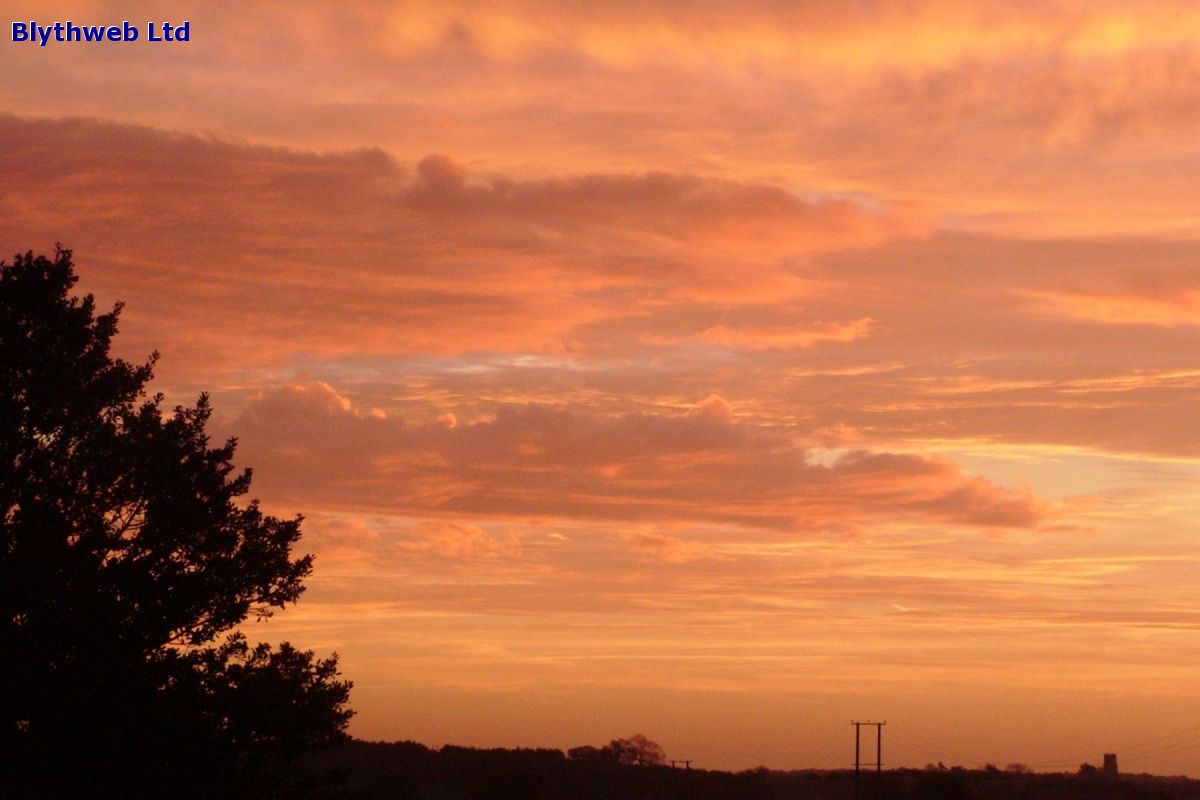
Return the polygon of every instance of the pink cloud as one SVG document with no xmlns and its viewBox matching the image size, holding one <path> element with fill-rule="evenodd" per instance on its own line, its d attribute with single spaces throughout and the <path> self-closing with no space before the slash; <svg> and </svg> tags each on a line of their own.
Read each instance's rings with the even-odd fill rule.
<svg viewBox="0 0 1200 800">
<path fill-rule="evenodd" d="M 135 341 L 196 362 L 259 366 L 298 352 L 322 354 L 455 353 L 478 350 L 570 353 L 595 347 L 579 331 L 636 312 L 646 318 L 651 339 L 655 317 L 693 303 L 735 305 L 807 294 L 811 287 L 793 266 L 775 267 L 777 261 L 909 235 L 909 224 L 888 212 L 838 197 L 807 199 L 774 185 L 664 172 L 568 175 L 540 180 L 473 174 L 447 155 L 427 156 L 412 171 L 375 149 L 321 155 L 86 120 L 50 121 L 0 116 L 1 164 L 13 190 L 0 197 L 0 243 L 15 251 L 62 241 L 79 252 L 90 287 L 104 298 L 127 300 L 126 328 Z M 710 336 L 734 347 L 799 346 L 849 339 L 843 331 L 760 331 L 742 326 L 724 335 L 710 324 Z M 769 265 L 748 282 L 731 263 Z"/>
<path fill-rule="evenodd" d="M 604 417 L 547 406 L 500 407 L 494 417 L 449 427 L 436 423 L 408 425 L 403 420 L 360 412 L 325 384 L 292 384 L 261 393 L 233 425 L 242 438 L 242 458 L 260 467 L 260 489 L 275 502 L 309 502 L 322 508 L 413 515 L 635 520 L 703 520 L 788 530 L 804 530 L 856 521 L 904 518 L 990 527 L 1032 527 L 1051 513 L 1051 507 L 1025 490 L 1010 490 L 969 474 L 951 460 L 914 455 L 852 451 L 826 464 L 816 463 L 786 432 L 734 422 L 728 402 L 713 395 L 685 414 L 626 414 Z"/>
<path fill-rule="evenodd" d="M 910 238 L 870 204 L 806 198 L 771 184 L 662 172 L 520 178 L 482 174 L 445 155 L 429 156 L 410 170 L 378 150 L 317 154 L 92 121 L 1 118 L 0 163 L 9 179 L 0 203 L 0 241 L 12 251 L 63 242 L 76 249 L 85 291 L 127 303 L 120 346 L 134 359 L 156 348 L 165 353 L 159 374 L 186 392 L 236 385 L 242 399 L 263 383 L 310 368 L 329 380 L 382 356 L 416 382 L 406 396 L 467 417 L 492 403 L 586 395 L 591 403 L 619 396 L 652 406 L 717 392 L 766 418 L 804 420 L 814 430 L 842 424 L 861 432 L 860 445 L 886 447 L 931 436 L 1079 444 L 1137 452 L 1197 452 L 1184 423 L 1197 407 L 1190 386 L 1147 379 L 1115 405 L 1097 381 L 1148 374 L 1180 374 L 1194 368 L 1194 241 L 1020 241 L 965 235 Z M 430 356 L 466 360 L 419 376 L 421 360 Z M 839 219 L 873 232 L 849 246 Z M 762 227 L 778 232 L 797 253 L 782 256 Z M 886 374 L 861 367 L 890 363 Z"/>
</svg>

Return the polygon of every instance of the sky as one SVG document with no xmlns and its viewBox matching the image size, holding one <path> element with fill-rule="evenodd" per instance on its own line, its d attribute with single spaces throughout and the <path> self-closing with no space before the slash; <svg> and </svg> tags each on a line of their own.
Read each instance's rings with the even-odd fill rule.
<svg viewBox="0 0 1200 800">
<path fill-rule="evenodd" d="M 10 1 L 10 19 L 101 24 L 189 20 L 189 42 L 0 45 L 0 254 L 73 248 L 83 291 L 125 305 L 116 351 L 133 360 L 161 351 L 154 386 L 172 406 L 211 393 L 214 437 L 238 436 L 238 465 L 254 467 L 253 493 L 272 514 L 306 516 L 300 548 L 317 559 L 302 601 L 247 633 L 339 655 L 357 713 L 349 732 L 366 739 L 561 749 L 642 733 L 701 768 L 844 767 L 853 762 L 853 720 L 883 720 L 886 766 L 1014 764 L 1067 771 L 1116 751 L 1122 770 L 1200 776 L 1200 149 L 1200 8 L 1189 2 L 866 0 L 786 2 L 262 2 L 249 4 Z"/>
</svg>

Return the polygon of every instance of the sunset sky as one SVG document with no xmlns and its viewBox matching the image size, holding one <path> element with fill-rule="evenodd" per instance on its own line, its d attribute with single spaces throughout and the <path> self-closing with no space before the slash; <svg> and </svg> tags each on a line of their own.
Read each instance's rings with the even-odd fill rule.
<svg viewBox="0 0 1200 800">
<path fill-rule="evenodd" d="M 131 360 L 162 351 L 154 387 L 173 405 L 212 393 L 215 437 L 236 435 L 257 496 L 273 514 L 306 516 L 301 547 L 318 558 L 302 602 L 247 633 L 341 656 L 360 738 L 514 747 L 598 745 L 639 731 L 700 768 L 846 766 L 853 762 L 853 719 L 883 720 L 886 765 L 1021 763 L 1064 771 L 1116 751 L 1123 770 L 1200 775 L 1200 5 L 1190 2 L 907 0 L 544 2 L 137 3 L 11 0 L 9 19 L 98 23 L 190 20 L 190 42 L 75 44 L 0 41 L 0 255 L 72 247 L 84 291 L 125 306 L 117 350 Z"/>
</svg>

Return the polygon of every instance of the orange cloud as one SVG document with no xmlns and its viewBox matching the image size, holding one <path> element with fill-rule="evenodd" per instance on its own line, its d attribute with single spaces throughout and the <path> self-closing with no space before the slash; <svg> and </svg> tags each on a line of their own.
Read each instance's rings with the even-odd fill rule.
<svg viewBox="0 0 1200 800">
<path fill-rule="evenodd" d="M 827 463 L 816 463 L 784 433 L 732 421 L 728 403 L 714 395 L 683 415 L 628 414 L 605 418 L 544 406 L 501 407 L 494 418 L 447 427 L 436 423 L 409 426 L 400 420 L 358 412 L 325 384 L 292 384 L 260 394 L 233 425 L 241 437 L 244 457 L 260 467 L 260 488 L 277 502 L 305 500 L 322 508 L 411 515 L 444 514 L 492 517 L 647 520 L 703 520 L 799 531 L 856 520 L 908 518 L 989 527 L 1036 527 L 1050 512 L 1050 507 L 1027 491 L 1013 491 L 968 474 L 950 460 L 912 455 L 852 451 Z"/>
<path fill-rule="evenodd" d="M 1197 10 L 1185 1 L 1147 0 L 1133 13 L 1123 3 L 1052 2 L 1032 7 L 988 0 L 783 5 L 769 2 L 686 10 L 665 2 L 585 8 L 527 1 L 500 5 L 349 2 L 334 15 L 316 5 L 264 1 L 253 9 L 197 9 L 192 19 L 207 34 L 167 61 L 143 50 L 124 53 L 125 79 L 115 86 L 101 51 L 63 50 L 50 62 L 34 48 L 10 48 L 3 53 L 9 81 L 0 90 L 0 107 L 46 116 L 73 113 L 310 149 L 382 147 L 407 164 L 437 151 L 471 159 L 472 172 L 523 176 L 701 174 L 734 183 L 769 185 L 921 211 L 918 218 L 945 221 L 959 229 L 1005 231 L 1026 235 L 1197 234 L 1191 213 L 1188 162 L 1196 119 Z M 23 18 L 119 12 L 112 4 L 52 4 L 22 0 L 12 14 Z"/>
<path fill-rule="evenodd" d="M 467 182 L 468 173 L 463 165 L 445 155 L 430 155 L 417 164 L 417 179 L 403 197 L 410 206 L 453 222 L 495 217 L 523 229 L 528 225 L 574 232 L 596 229 L 633 236 L 663 237 L 689 244 L 726 249 L 752 247 L 756 254 L 791 253 L 840 248 L 918 230 L 901 220 L 867 212 L 861 204 L 838 198 L 807 201 L 776 187 L 686 175 L 651 173 L 636 175 L 600 175 L 527 182 L 500 177 L 482 185 Z"/>
<path fill-rule="evenodd" d="M 85 284 L 102 302 L 127 301 L 121 345 L 131 358 L 161 349 L 163 377 L 187 395 L 204 388 L 236 387 L 231 412 L 260 386 L 304 371 L 344 386 L 373 373 L 381 408 L 397 410 L 396 396 L 465 419 L 505 403 L 576 401 L 613 404 L 621 396 L 655 409 L 718 391 L 734 402 L 753 397 L 753 414 L 763 419 L 800 421 L 803 432 L 843 425 L 859 430 L 861 446 L 908 447 L 927 437 L 1059 443 L 1137 452 L 1198 453 L 1185 424 L 1196 408 L 1190 388 L 1150 383 L 1117 404 L 1105 393 L 1084 391 L 1096 381 L 1186 371 L 1196 366 L 1189 328 L 1194 241 L 1026 241 L 959 234 L 913 239 L 866 203 L 807 199 L 776 186 L 695 175 L 656 173 L 516 178 L 477 174 L 448 156 L 429 156 L 410 171 L 378 150 L 318 155 L 97 122 L 0 118 L 9 190 L 0 199 L 0 240 L 13 250 L 64 241 L 78 250 Z M 773 235 L 796 249 L 789 257 L 768 241 Z M 369 361 L 389 358 L 386 378 Z M 886 373 L 860 368 L 890 363 Z"/>
<path fill-rule="evenodd" d="M 282 351 L 378 353 L 455 352 L 477 349 L 567 353 L 593 346 L 579 336 L 580 327 L 626 318 L 633 309 L 652 319 L 663 308 L 717 302 L 728 305 L 803 294 L 811 288 L 794 268 L 761 270 L 751 282 L 730 268 L 730 258 L 755 265 L 904 234 L 887 216 L 845 199 L 805 200 L 778 187 L 675 174 L 602 175 L 523 181 L 498 176 L 474 181 L 460 164 L 444 156 L 427 156 L 413 175 L 376 150 L 319 156 L 80 120 L 59 122 L 0 118 L 4 170 L 23 189 L 6 195 L 0 238 L 16 250 L 41 241 L 65 240 L 100 267 L 89 275 L 99 293 L 128 301 L 127 324 L 141 340 L 142 321 L 154 327 L 154 346 L 188 359 L 246 364 L 268 360 Z M 763 333 L 780 345 L 847 339 L 842 332 Z M 210 324 L 214 316 L 234 322 L 255 341 L 228 336 Z M 740 346 L 759 347 L 753 330 L 733 335 Z"/>
<path fill-rule="evenodd" d="M 684 339 L 650 336 L 645 340 L 656 345 L 675 345 L 692 342 L 755 350 L 810 348 L 821 342 L 851 342 L 869 335 L 875 321 L 867 317 L 844 323 L 830 323 L 818 321 L 803 326 L 795 325 L 767 327 L 750 325 L 734 327 L 724 324 L 715 325 Z"/>
</svg>

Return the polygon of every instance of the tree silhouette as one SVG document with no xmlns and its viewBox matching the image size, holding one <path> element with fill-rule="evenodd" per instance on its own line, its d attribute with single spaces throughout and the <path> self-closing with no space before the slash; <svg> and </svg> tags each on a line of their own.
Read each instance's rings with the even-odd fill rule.
<svg viewBox="0 0 1200 800">
<path fill-rule="evenodd" d="M 609 743 L 608 748 L 615 756 L 618 763 L 630 765 L 642 766 L 659 765 L 665 763 L 666 755 L 662 747 L 657 743 L 640 734 L 636 734 L 627 739 L 616 739 Z"/>
<path fill-rule="evenodd" d="M 250 471 L 234 471 L 235 440 L 211 448 L 205 428 L 211 414 L 207 397 L 164 414 L 161 395 L 145 395 L 158 353 L 140 365 L 109 355 L 121 307 L 97 316 L 93 298 L 70 295 L 76 280 L 70 251 L 59 248 L 52 259 L 27 253 L 0 267 L 0 760 L 0 795 L 57 797 L 224 796 L 263 791 L 261 776 L 275 760 L 344 736 L 350 683 L 338 680 L 336 656 L 322 660 L 288 645 L 251 647 L 234 629 L 251 615 L 262 617 L 297 599 L 312 568 L 312 556 L 292 558 L 291 548 L 300 534 L 300 518 L 282 520 L 262 513 L 256 501 L 240 502 L 250 487 Z"/>
</svg>

